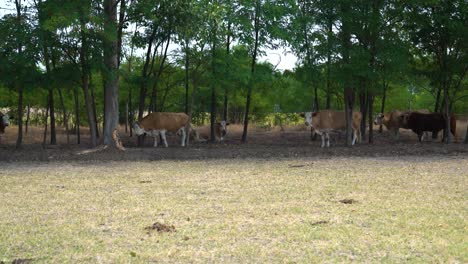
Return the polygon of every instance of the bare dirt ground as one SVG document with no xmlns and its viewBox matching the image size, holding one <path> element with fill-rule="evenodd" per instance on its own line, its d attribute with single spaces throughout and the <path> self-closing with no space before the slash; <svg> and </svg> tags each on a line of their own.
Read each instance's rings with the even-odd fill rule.
<svg viewBox="0 0 468 264">
<path fill-rule="evenodd" d="M 70 136 L 71 145 L 67 145 L 63 130 L 59 130 L 58 140 L 59 144 L 55 146 L 47 145 L 45 150 L 41 147 L 43 129 L 39 127 L 32 127 L 24 139 L 24 146 L 20 149 L 15 149 L 16 132 L 17 128 L 9 127 L 0 144 L 0 160 L 7 161 L 18 161 L 85 160 L 175 160 L 185 160 L 247 158 L 265 158 L 316 157 L 351 156 L 373 157 L 384 156 L 408 156 L 449 155 L 454 156 L 461 155 L 468 156 L 468 146 L 463 143 L 465 123 L 459 123 L 456 142 L 448 145 L 441 143 L 441 134 L 437 140 L 418 142 L 417 137 L 413 132 L 402 129 L 400 139 L 396 142 L 387 130 L 382 133 L 374 132 L 374 144 L 364 142 L 353 147 L 344 147 L 344 134 L 336 133 L 332 135 L 330 148 L 320 148 L 320 137 L 315 141 L 311 141 L 309 132 L 303 127 L 285 127 L 283 131 L 277 128 L 268 131 L 263 129 L 252 129 L 248 136 L 248 142 L 244 144 L 240 143 L 241 133 L 241 125 L 230 126 L 225 141 L 220 143 L 192 142 L 188 148 L 181 147 L 179 136 L 168 136 L 169 148 L 160 147 L 154 148 L 152 138 L 146 137 L 144 148 L 137 148 L 136 143 L 136 137 L 129 137 L 122 128 L 120 134 L 127 151 L 121 151 L 98 148 L 94 150 L 89 150 L 87 130 L 83 130 L 81 145 L 75 144 L 77 138 L 73 135 Z"/>
</svg>

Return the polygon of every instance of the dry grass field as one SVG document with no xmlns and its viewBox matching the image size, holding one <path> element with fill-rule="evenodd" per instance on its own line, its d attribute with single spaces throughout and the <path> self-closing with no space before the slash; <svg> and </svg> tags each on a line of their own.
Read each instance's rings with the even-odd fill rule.
<svg viewBox="0 0 468 264">
<path fill-rule="evenodd" d="M 36 263 L 133 263 L 228 262 L 232 263 L 265 262 L 307 263 L 314 262 L 417 262 L 466 263 L 468 259 L 467 231 L 468 157 L 438 157 L 379 158 L 283 159 L 266 160 L 262 159 L 237 160 L 117 162 L 97 162 L 1 163 L 0 194 L 0 260 L 6 263 L 20 259 L 29 259 Z"/>
<path fill-rule="evenodd" d="M 149 139 L 145 148 L 135 148 L 135 138 L 122 137 L 127 150 L 123 152 L 112 150 L 89 151 L 85 146 L 65 145 L 41 147 L 41 128 L 32 128 L 22 149 L 14 149 L 14 133 L 8 129 L 0 149 L 0 262 L 24 261 L 34 263 L 242 263 L 381 262 L 468 263 L 468 205 L 468 146 L 460 143 L 446 145 L 439 142 L 417 142 L 414 133 L 403 131 L 401 141 L 394 142 L 386 132 L 375 135 L 375 144 L 364 143 L 351 148 L 343 147 L 343 136 L 334 135 L 331 149 L 320 149 L 318 141 L 310 141 L 308 132 L 301 129 L 252 130 L 247 144 L 239 144 L 239 130 L 232 126 L 225 143 L 220 144 L 196 143 L 187 148 L 177 146 L 177 137 L 170 137 L 170 148 L 152 148 Z M 59 134 L 59 142 L 64 143 L 65 136 Z"/>
</svg>

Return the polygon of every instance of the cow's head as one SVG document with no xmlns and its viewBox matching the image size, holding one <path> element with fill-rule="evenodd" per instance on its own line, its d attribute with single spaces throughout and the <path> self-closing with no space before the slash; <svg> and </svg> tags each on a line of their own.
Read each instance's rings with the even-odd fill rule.
<svg viewBox="0 0 468 264">
<path fill-rule="evenodd" d="M 384 114 L 382 113 L 378 113 L 374 121 L 374 124 L 377 125 L 382 125 L 383 123 L 384 118 Z"/>
<path fill-rule="evenodd" d="M 146 131 L 142 128 L 140 126 L 138 122 L 135 122 L 133 126 L 134 133 L 139 136 L 140 135 L 144 134 L 145 132 Z"/>
<path fill-rule="evenodd" d="M 316 116 L 316 112 L 303 112 L 302 114 L 301 112 L 301 117 L 304 117 L 304 122 L 307 127 L 313 126 L 312 125 L 313 117 Z"/>
<path fill-rule="evenodd" d="M 4 129 L 10 124 L 9 117 L 7 114 L 0 113 L 0 133 L 4 133 Z"/>
<path fill-rule="evenodd" d="M 223 121 L 216 123 L 217 128 L 218 127 L 220 135 L 222 136 L 220 137 L 224 137 L 227 133 L 227 126 L 230 124 L 228 123 L 224 120 Z"/>
</svg>

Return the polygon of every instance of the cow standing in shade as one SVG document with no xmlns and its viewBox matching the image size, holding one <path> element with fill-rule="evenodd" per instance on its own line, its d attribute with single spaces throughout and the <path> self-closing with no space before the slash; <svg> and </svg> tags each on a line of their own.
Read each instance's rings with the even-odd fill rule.
<svg viewBox="0 0 468 264">
<path fill-rule="evenodd" d="M 10 124 L 8 115 L 1 112 L 0 113 L 0 143 L 2 137 L 5 132 L 5 128 Z"/>
<path fill-rule="evenodd" d="M 166 132 L 176 133 L 181 135 L 182 139 L 181 142 L 181 146 L 185 146 L 185 142 L 186 134 L 185 127 L 189 119 L 187 114 L 183 113 L 157 112 L 153 112 L 143 118 L 141 121 L 134 124 L 134 131 L 136 135 L 146 134 L 154 138 L 154 147 L 157 147 L 157 140 L 160 135 L 166 148 L 168 145 L 166 138 Z"/>
<path fill-rule="evenodd" d="M 321 136 L 322 142 L 320 147 L 330 146 L 330 141 L 329 132 L 336 130 L 342 130 L 346 129 L 346 117 L 345 112 L 341 111 L 335 111 L 325 110 L 327 111 L 313 112 L 307 112 L 300 115 L 305 118 L 305 125 L 309 127 L 313 128 L 314 132 Z M 352 125 L 353 135 L 352 146 L 357 142 L 361 142 L 360 124 L 362 119 L 362 114 L 359 112 L 353 112 L 352 117 Z"/>
<path fill-rule="evenodd" d="M 417 134 L 420 142 L 422 141 L 423 132 L 428 131 L 436 134 L 440 131 L 446 129 L 446 119 L 444 114 L 438 113 L 432 113 L 428 114 L 413 112 L 408 113 L 404 113 L 402 116 L 402 120 L 403 127 L 410 129 Z M 452 134 L 456 137 L 456 120 L 453 114 L 450 119 L 450 129 Z M 442 141 L 445 139 L 443 137 Z"/>
<path fill-rule="evenodd" d="M 194 137 L 197 139 L 199 136 L 198 141 L 206 141 L 210 138 L 211 132 L 211 127 L 208 125 L 204 126 L 201 126 L 196 129 L 192 130 L 190 134 L 191 138 Z M 223 120 L 224 121 L 218 122 L 217 121 L 214 125 L 215 131 L 215 139 L 218 143 L 219 142 L 223 141 L 227 133 L 227 126 L 230 124 Z M 195 131 L 197 134 L 199 135 L 195 135 Z"/>
<path fill-rule="evenodd" d="M 408 129 L 403 123 L 403 115 L 409 113 L 413 113 L 411 112 L 404 112 L 397 110 L 393 110 L 393 111 L 386 113 L 378 113 L 374 121 L 375 126 L 376 125 L 383 125 L 387 128 L 386 129 L 390 131 L 393 136 L 394 139 L 397 140 L 399 139 L 399 129 L 402 128 Z M 417 110 L 413 112 L 420 113 L 429 114 L 430 112 L 429 110 L 425 109 L 420 109 L 422 110 Z M 428 136 L 426 132 L 425 131 L 424 135 Z"/>
</svg>

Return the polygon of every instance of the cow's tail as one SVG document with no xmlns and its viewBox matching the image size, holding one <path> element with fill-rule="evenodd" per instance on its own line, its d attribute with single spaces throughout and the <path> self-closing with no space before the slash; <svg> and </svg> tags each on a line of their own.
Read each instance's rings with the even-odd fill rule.
<svg viewBox="0 0 468 264">
<path fill-rule="evenodd" d="M 452 133 L 453 134 L 455 139 L 456 139 L 456 120 L 455 115 L 452 114 L 450 118 L 450 129 Z"/>
</svg>

